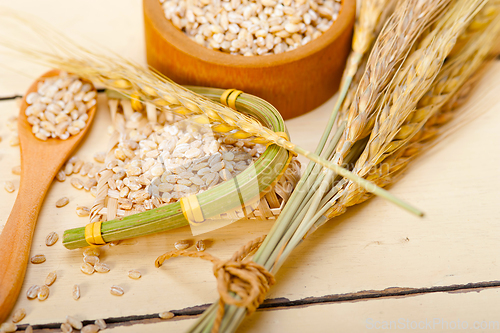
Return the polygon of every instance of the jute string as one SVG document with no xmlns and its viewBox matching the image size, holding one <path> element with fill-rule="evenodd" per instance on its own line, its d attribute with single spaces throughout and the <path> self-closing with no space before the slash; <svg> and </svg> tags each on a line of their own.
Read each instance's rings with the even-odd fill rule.
<svg viewBox="0 0 500 333">
<path fill-rule="evenodd" d="M 217 313 L 211 332 L 214 333 L 219 331 L 224 313 L 225 304 L 247 308 L 247 315 L 252 314 L 264 300 L 270 288 L 275 282 L 274 276 L 262 266 L 250 260 L 242 261 L 260 246 L 266 236 L 262 236 L 246 244 L 239 250 L 227 261 L 223 261 L 207 253 L 182 250 L 168 252 L 157 258 L 155 262 L 156 267 L 160 267 L 165 260 L 175 257 L 182 256 L 198 258 L 209 261 L 213 263 L 213 271 L 217 281 L 217 288 L 220 296 Z"/>
</svg>

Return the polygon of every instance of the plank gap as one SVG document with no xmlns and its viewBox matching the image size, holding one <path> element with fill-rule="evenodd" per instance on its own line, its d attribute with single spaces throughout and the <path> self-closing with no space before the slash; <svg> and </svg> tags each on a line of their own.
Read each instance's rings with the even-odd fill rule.
<svg viewBox="0 0 500 333">
<path fill-rule="evenodd" d="M 481 282 L 422 288 L 390 287 L 383 290 L 368 290 L 352 293 L 327 295 L 318 297 L 309 297 L 293 301 L 283 297 L 279 298 L 267 299 L 260 305 L 259 310 L 281 310 L 289 308 L 309 306 L 324 303 L 337 303 L 357 301 L 366 301 L 371 299 L 382 298 L 412 296 L 443 292 L 453 293 L 464 292 L 479 292 L 484 289 L 500 287 L 500 281 L 487 281 Z M 159 317 L 159 313 L 136 315 L 129 316 L 105 318 L 108 329 L 119 326 L 129 326 L 137 324 L 150 324 L 165 321 Z M 171 311 L 176 316 L 172 320 L 178 320 L 191 319 L 202 314 L 211 304 L 205 304 Z M 60 330 L 61 323 L 50 323 L 48 324 L 33 325 L 33 329 L 37 332 L 55 332 Z M 85 325 L 93 324 L 95 320 L 85 320 L 81 322 Z M 24 331 L 28 325 L 18 325 L 18 331 Z"/>
</svg>

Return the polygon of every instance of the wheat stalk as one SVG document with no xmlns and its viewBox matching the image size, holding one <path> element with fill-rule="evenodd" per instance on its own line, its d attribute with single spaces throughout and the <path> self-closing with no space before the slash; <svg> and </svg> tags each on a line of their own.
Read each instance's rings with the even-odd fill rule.
<svg viewBox="0 0 500 333">
<path fill-rule="evenodd" d="M 394 138 L 397 148 L 393 151 L 384 153 L 378 164 L 372 167 L 365 177 L 379 186 L 384 187 L 394 182 L 396 178 L 406 167 L 409 161 L 428 145 L 429 140 L 436 137 L 441 127 L 453 117 L 453 111 L 460 106 L 469 95 L 472 86 L 481 75 L 475 75 L 487 59 L 492 45 L 500 33 L 500 8 L 497 7 L 495 13 L 489 8 L 484 8 L 477 14 L 483 17 L 486 10 L 489 14 L 489 25 L 483 26 L 476 38 L 472 39 L 462 47 L 461 54 L 452 53 L 429 90 L 419 102 L 417 110 L 407 117 L 408 121 L 401 127 L 400 132 L 404 132 L 404 135 L 397 134 Z M 329 217 L 337 216 L 348 207 L 364 201 L 371 196 L 361 189 L 351 189 L 349 195 L 342 196 L 340 200 L 330 212 Z M 411 130 L 416 132 L 410 134 Z"/>
<path fill-rule="evenodd" d="M 351 151 L 354 144 L 368 135 L 372 129 L 378 109 L 377 108 L 380 97 L 403 62 L 412 46 L 420 35 L 423 29 L 431 24 L 435 18 L 449 2 L 448 0 L 430 1 L 409 0 L 399 2 L 393 14 L 385 25 L 373 47 L 367 62 L 365 71 L 356 91 L 354 100 L 347 113 L 346 126 L 337 145 L 332 161 L 336 164 L 341 165 L 345 162 L 345 158 Z M 337 175 L 330 170 L 324 170 L 321 180 L 321 184 L 316 186 L 317 191 L 310 191 L 310 196 L 314 195 L 313 200 L 308 205 L 307 209 L 304 213 L 304 219 L 311 219 L 315 214 L 326 192 L 335 190 L 333 182 Z M 359 43 L 367 48 L 369 43 Z M 355 73 L 346 72 L 348 76 Z"/>
<path fill-rule="evenodd" d="M 8 13 L 7 16 L 19 20 L 38 33 L 41 39 L 55 51 L 51 52 L 41 50 L 29 45 L 24 46 L 16 42 L 10 42 L 4 39 L 1 43 L 6 47 L 33 61 L 61 69 L 99 83 L 107 88 L 115 90 L 129 96 L 134 95 L 158 107 L 167 109 L 182 115 L 189 115 L 192 119 L 201 123 L 210 123 L 213 130 L 238 139 L 243 138 L 252 138 L 259 143 L 275 144 L 297 154 L 301 155 L 355 182 L 367 190 L 376 194 L 417 215 L 422 216 L 422 212 L 390 194 L 386 191 L 373 185 L 336 164 L 329 161 L 292 143 L 252 118 L 236 111 L 219 103 L 215 103 L 176 84 L 164 76 L 152 70 L 145 68 L 119 56 L 112 57 L 90 51 L 77 45 L 67 37 L 45 25 L 27 19 L 19 15 Z"/>
</svg>

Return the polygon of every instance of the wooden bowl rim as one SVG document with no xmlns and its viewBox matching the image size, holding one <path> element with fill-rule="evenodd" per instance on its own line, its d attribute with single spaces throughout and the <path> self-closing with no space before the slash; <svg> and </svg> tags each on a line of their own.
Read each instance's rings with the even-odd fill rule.
<svg viewBox="0 0 500 333">
<path fill-rule="evenodd" d="M 159 0 L 143 0 L 144 15 L 149 17 L 156 29 L 163 38 L 180 51 L 191 57 L 195 57 L 200 59 L 207 63 L 216 64 L 223 64 L 230 67 L 251 68 L 261 68 L 277 66 L 295 62 L 301 60 L 321 51 L 337 40 L 351 25 L 355 17 L 356 4 L 356 0 L 342 0 L 341 9 L 337 18 L 330 28 L 318 38 L 294 50 L 278 54 L 274 54 L 263 56 L 255 56 L 249 57 L 229 54 L 207 48 L 198 44 L 186 36 L 183 32 L 179 30 L 165 17 L 163 9 Z"/>
</svg>

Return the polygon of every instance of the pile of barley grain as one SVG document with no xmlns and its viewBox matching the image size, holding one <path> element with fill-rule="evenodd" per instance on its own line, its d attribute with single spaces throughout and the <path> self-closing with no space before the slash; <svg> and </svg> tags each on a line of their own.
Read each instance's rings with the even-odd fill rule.
<svg viewBox="0 0 500 333">
<path fill-rule="evenodd" d="M 341 7 L 340 0 L 195 0 L 186 2 L 181 0 L 160 0 L 163 5 L 165 16 L 179 29 L 199 44 L 212 49 L 228 53 L 247 56 L 277 54 L 295 49 L 321 36 L 332 24 L 336 19 Z"/>
<path fill-rule="evenodd" d="M 64 140 L 68 139 L 72 135 L 78 134 L 86 125 L 88 118 L 87 111 L 96 104 L 96 100 L 97 92 L 91 84 L 82 82 L 78 77 L 70 75 L 64 71 L 58 76 L 51 77 L 39 82 L 37 92 L 32 92 L 26 96 L 26 101 L 28 105 L 25 112 L 28 121 L 32 126 L 32 131 L 38 139 L 43 140 L 50 138 L 58 138 Z"/>
<path fill-rule="evenodd" d="M 106 159 L 105 168 L 114 172 L 107 180 L 107 197 L 119 200 L 116 215 L 120 217 L 158 207 L 178 200 L 188 195 L 200 193 L 224 181 L 232 178 L 244 170 L 265 151 L 266 146 L 245 140 L 238 140 L 220 136 L 212 131 L 209 125 L 201 125 L 186 119 L 179 121 L 177 116 L 163 112 L 158 112 L 159 117 L 156 123 L 147 122 L 145 114 L 138 112 L 133 112 L 125 124 L 126 132 L 121 134 L 118 143 Z M 121 101 L 121 108 L 130 108 L 130 101 Z M 98 216 L 107 214 L 106 207 L 97 212 Z M 103 198 L 96 197 L 96 202 Z"/>
</svg>

